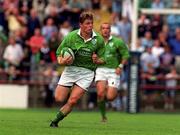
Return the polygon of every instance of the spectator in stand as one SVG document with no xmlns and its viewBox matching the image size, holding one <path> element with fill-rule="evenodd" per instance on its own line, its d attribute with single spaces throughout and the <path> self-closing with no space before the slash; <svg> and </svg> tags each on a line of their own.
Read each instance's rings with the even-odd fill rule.
<svg viewBox="0 0 180 135">
<path fill-rule="evenodd" d="M 127 18 L 131 20 L 132 22 L 133 16 L 133 11 L 132 0 L 123 0 L 122 3 L 122 16 Z"/>
<path fill-rule="evenodd" d="M 46 39 L 48 42 L 51 37 L 53 33 L 58 31 L 56 25 L 55 27 L 54 22 L 52 18 L 48 18 L 46 21 L 46 23 L 42 28 L 42 34 Z"/>
<path fill-rule="evenodd" d="M 141 14 L 139 19 L 138 20 L 138 37 L 144 37 L 145 33 L 150 30 L 150 19 L 148 18 L 147 17 L 145 14 Z"/>
<path fill-rule="evenodd" d="M 29 15 L 27 24 L 28 30 L 28 32 L 30 36 L 32 36 L 36 28 L 40 28 L 40 21 L 37 15 L 37 13 L 35 9 L 31 9 L 30 13 L 30 17 Z"/>
<path fill-rule="evenodd" d="M 32 53 L 30 60 L 31 58 L 31 70 L 30 68 L 31 72 L 31 73 L 38 70 L 38 66 L 40 59 L 40 50 L 43 46 L 44 41 L 45 43 L 45 39 L 41 34 L 41 32 L 39 28 L 36 28 L 34 34 L 30 39 L 28 42 L 27 42 L 31 49 L 31 53 Z"/>
<path fill-rule="evenodd" d="M 160 46 L 160 42 L 157 38 L 155 41 L 154 39 L 154 44 L 152 48 L 152 54 L 158 58 L 160 57 L 160 54 L 161 56 L 164 52 L 164 47 L 162 47 Z"/>
<path fill-rule="evenodd" d="M 32 5 L 33 9 L 37 11 L 37 13 L 38 17 L 41 22 L 43 21 L 45 16 L 44 11 L 47 4 L 47 0 L 33 0 Z"/>
<path fill-rule="evenodd" d="M 154 67 L 151 65 L 150 64 L 147 68 L 147 71 L 142 73 L 142 77 L 143 77 L 145 81 L 145 85 L 147 86 L 148 85 L 155 85 L 157 82 L 157 74 Z M 152 88 L 150 89 L 146 89 L 145 92 L 145 110 L 150 111 L 154 110 L 154 101 L 156 97 L 156 89 Z"/>
<path fill-rule="evenodd" d="M 61 26 L 60 24 L 59 35 L 62 40 L 65 36 L 67 36 L 68 33 L 72 31 L 72 28 L 70 23 L 68 22 L 70 21 L 64 21 L 62 24 Z"/>
<path fill-rule="evenodd" d="M 161 48 L 162 47 L 164 47 L 168 46 L 168 35 L 164 32 L 160 32 L 158 35 L 158 39 L 160 43 Z"/>
<path fill-rule="evenodd" d="M 129 22 L 127 17 L 122 17 L 121 21 L 119 21 L 117 25 L 118 25 L 118 29 L 120 33 L 120 37 L 127 43 L 131 42 L 130 41 L 131 35 L 131 23 Z"/>
<path fill-rule="evenodd" d="M 117 19 L 115 18 L 119 18 L 119 16 L 122 10 L 122 1 L 120 0 L 112 0 L 112 20 Z"/>
<path fill-rule="evenodd" d="M 147 72 L 148 68 L 149 67 L 153 67 L 154 69 L 158 68 L 160 63 L 158 58 L 152 54 L 152 48 L 151 47 L 147 47 L 145 52 L 143 53 L 142 54 L 140 60 L 141 60 L 141 64 L 143 72 Z"/>
<path fill-rule="evenodd" d="M 153 0 L 152 5 L 151 3 L 151 8 L 156 9 L 163 9 L 164 8 L 164 4 L 163 1 L 159 0 Z"/>
<path fill-rule="evenodd" d="M 142 40 L 138 39 L 136 44 L 136 48 L 135 46 L 137 52 L 143 53 L 145 51 L 145 47 L 143 45 L 142 47 L 141 41 Z"/>
<path fill-rule="evenodd" d="M 45 8 L 45 15 L 47 16 L 51 14 L 51 12 L 55 12 L 58 13 L 58 1 L 54 0 L 49 0 L 48 4 Z"/>
<path fill-rule="evenodd" d="M 170 72 L 170 67 L 173 66 L 174 66 L 175 62 L 175 55 L 171 52 L 171 48 L 169 46 L 165 46 L 164 49 L 164 53 L 160 55 L 160 69 L 161 73 L 166 74 L 169 72 Z"/>
<path fill-rule="evenodd" d="M 141 43 L 142 47 L 146 48 L 147 47 L 152 47 L 154 42 L 152 38 L 152 36 L 151 32 L 147 31 L 146 33 L 145 31 L 145 37 L 141 38 Z"/>
<path fill-rule="evenodd" d="M 175 36 L 174 30 L 175 31 L 177 27 L 180 27 L 179 23 L 180 25 L 180 20 L 179 22 L 180 18 L 179 20 L 180 16 L 178 15 L 171 14 L 167 16 L 166 21 L 169 27 L 169 34 L 171 37 Z"/>
<path fill-rule="evenodd" d="M 20 44 L 17 44 L 14 36 L 10 36 L 9 39 L 9 44 L 5 49 L 3 57 L 5 60 L 7 67 L 8 69 L 9 65 L 12 65 L 16 67 L 17 68 L 19 67 L 22 60 L 24 56 L 23 50 Z"/>
<path fill-rule="evenodd" d="M 45 40 L 42 47 L 40 49 L 40 64 L 44 66 L 46 66 L 46 65 L 51 63 L 52 61 L 51 60 L 50 53 L 50 49 L 48 45 L 48 42 Z"/>
<path fill-rule="evenodd" d="M 51 37 L 48 44 L 49 44 L 50 52 L 51 61 L 54 63 L 58 62 L 57 61 L 56 55 L 56 51 L 58 47 L 61 40 L 59 39 L 58 34 L 57 32 L 53 33 L 52 33 Z"/>
<path fill-rule="evenodd" d="M 8 28 L 10 32 L 15 32 L 13 31 L 20 30 L 23 24 L 24 26 L 27 22 L 26 18 L 23 16 L 19 14 L 19 12 L 18 8 L 13 8 L 11 9 L 10 7 L 10 9 L 6 11 L 6 17 L 8 21 Z"/>
<path fill-rule="evenodd" d="M 180 27 L 178 28 L 176 28 L 175 34 L 176 32 L 176 37 L 169 40 L 169 44 L 172 49 L 173 54 L 177 55 L 176 56 L 176 63 L 175 63 L 178 74 L 180 71 Z"/>
<path fill-rule="evenodd" d="M 15 37 L 14 36 L 10 36 L 9 39 L 9 44 L 5 49 L 3 56 L 3 57 L 5 60 L 5 69 L 8 73 L 9 75 L 9 79 L 12 80 L 17 79 L 16 71 L 20 68 L 21 62 L 24 56 L 23 50 L 21 46 L 22 45 L 17 44 L 15 40 Z"/>
<path fill-rule="evenodd" d="M 175 67 L 171 67 L 171 68 L 170 72 L 166 74 L 165 79 L 166 77 L 166 89 L 164 97 L 165 102 L 164 107 L 164 109 L 171 110 L 175 109 L 174 108 L 174 103 L 175 93 L 177 85 L 177 80 L 179 77 L 179 75 L 178 75 Z"/>
<path fill-rule="evenodd" d="M 150 30 L 152 34 L 152 38 L 155 39 L 158 37 L 158 33 L 160 33 L 162 29 L 163 23 L 162 17 L 158 14 L 154 14 L 156 15 L 153 15 L 151 22 L 151 30 Z"/>
<path fill-rule="evenodd" d="M 71 11 L 71 17 L 70 21 L 73 28 L 74 29 L 78 28 L 79 24 L 79 19 L 78 21 L 79 16 L 82 11 L 83 8 L 82 5 L 79 0 L 69 0 L 69 4 Z"/>
</svg>

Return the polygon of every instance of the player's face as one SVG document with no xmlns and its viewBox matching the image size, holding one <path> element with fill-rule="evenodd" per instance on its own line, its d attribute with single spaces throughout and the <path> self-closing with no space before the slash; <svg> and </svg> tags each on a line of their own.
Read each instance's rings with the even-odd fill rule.
<svg viewBox="0 0 180 135">
<path fill-rule="evenodd" d="M 87 19 L 82 23 L 80 23 L 80 27 L 82 32 L 89 34 L 93 33 L 92 32 L 93 26 L 93 20 Z"/>
<path fill-rule="evenodd" d="M 101 27 L 101 33 L 103 37 L 109 37 L 110 35 L 111 29 L 109 24 L 102 24 Z"/>
</svg>

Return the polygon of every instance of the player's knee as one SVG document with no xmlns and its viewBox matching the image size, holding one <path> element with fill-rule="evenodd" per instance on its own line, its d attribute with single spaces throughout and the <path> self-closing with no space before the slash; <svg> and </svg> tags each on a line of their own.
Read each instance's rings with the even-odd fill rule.
<svg viewBox="0 0 180 135">
<path fill-rule="evenodd" d="M 107 95 L 107 99 L 108 101 L 112 101 L 118 96 L 116 95 Z"/>
<path fill-rule="evenodd" d="M 55 95 L 55 101 L 58 102 L 64 102 L 64 98 L 60 97 L 62 96 Z"/>
<path fill-rule="evenodd" d="M 78 98 L 77 100 L 77 97 L 72 97 L 68 100 L 68 104 L 71 106 L 74 106 L 77 102 Z"/>
<path fill-rule="evenodd" d="M 97 94 L 97 98 L 100 99 L 104 99 L 105 97 L 105 92 L 103 91 L 98 91 Z"/>
</svg>

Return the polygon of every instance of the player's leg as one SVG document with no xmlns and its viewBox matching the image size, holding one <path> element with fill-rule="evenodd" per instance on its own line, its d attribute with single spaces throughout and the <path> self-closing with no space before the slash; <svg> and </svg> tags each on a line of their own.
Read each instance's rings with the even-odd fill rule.
<svg viewBox="0 0 180 135">
<path fill-rule="evenodd" d="M 118 89 L 120 86 L 120 75 L 118 75 L 115 73 L 115 69 L 114 71 L 112 70 L 108 76 L 108 85 L 106 95 L 106 97 L 108 101 L 112 101 L 116 98 L 118 93 Z"/>
<path fill-rule="evenodd" d="M 108 101 L 112 101 L 116 98 L 118 93 L 117 88 L 109 86 L 107 89 L 106 98 Z"/>
<path fill-rule="evenodd" d="M 72 109 L 74 106 L 75 104 L 76 106 L 77 101 L 82 97 L 85 92 L 86 91 L 82 88 L 76 85 L 73 87 L 73 88 L 69 98 L 67 102 L 60 110 L 65 116 L 69 114 L 72 110 Z"/>
<path fill-rule="evenodd" d="M 67 99 L 69 92 L 69 87 L 61 86 L 63 85 L 59 85 L 56 87 L 55 94 L 55 100 L 58 102 L 63 102 Z M 64 118 L 66 116 L 60 111 L 62 110 L 59 110 L 56 116 L 52 121 L 50 125 L 52 127 L 58 127 L 58 122 Z"/>
<path fill-rule="evenodd" d="M 106 121 L 106 112 L 105 103 L 106 87 L 107 83 L 106 78 L 106 72 L 107 72 L 106 68 L 97 68 L 96 73 L 95 79 L 97 92 L 97 99 L 98 107 L 100 111 L 102 117 L 102 121 Z"/>
<path fill-rule="evenodd" d="M 67 99 L 69 92 L 70 87 L 63 86 L 61 85 L 57 85 L 55 92 L 55 98 L 56 102 L 63 102 Z"/>
<path fill-rule="evenodd" d="M 98 81 L 96 82 L 97 96 L 98 108 L 99 108 L 102 118 L 102 120 L 103 122 L 107 120 L 106 115 L 106 109 L 105 102 L 106 88 L 106 83 L 107 85 L 106 81 Z"/>
</svg>

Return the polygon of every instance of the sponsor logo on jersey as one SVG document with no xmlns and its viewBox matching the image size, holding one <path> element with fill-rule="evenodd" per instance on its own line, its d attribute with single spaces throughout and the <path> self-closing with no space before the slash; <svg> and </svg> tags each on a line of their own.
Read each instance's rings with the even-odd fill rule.
<svg viewBox="0 0 180 135">
<path fill-rule="evenodd" d="M 109 45 L 111 47 L 113 47 L 114 43 L 112 42 L 110 42 Z"/>
<path fill-rule="evenodd" d="M 97 39 L 92 39 L 91 43 L 94 45 L 97 43 Z"/>
</svg>

